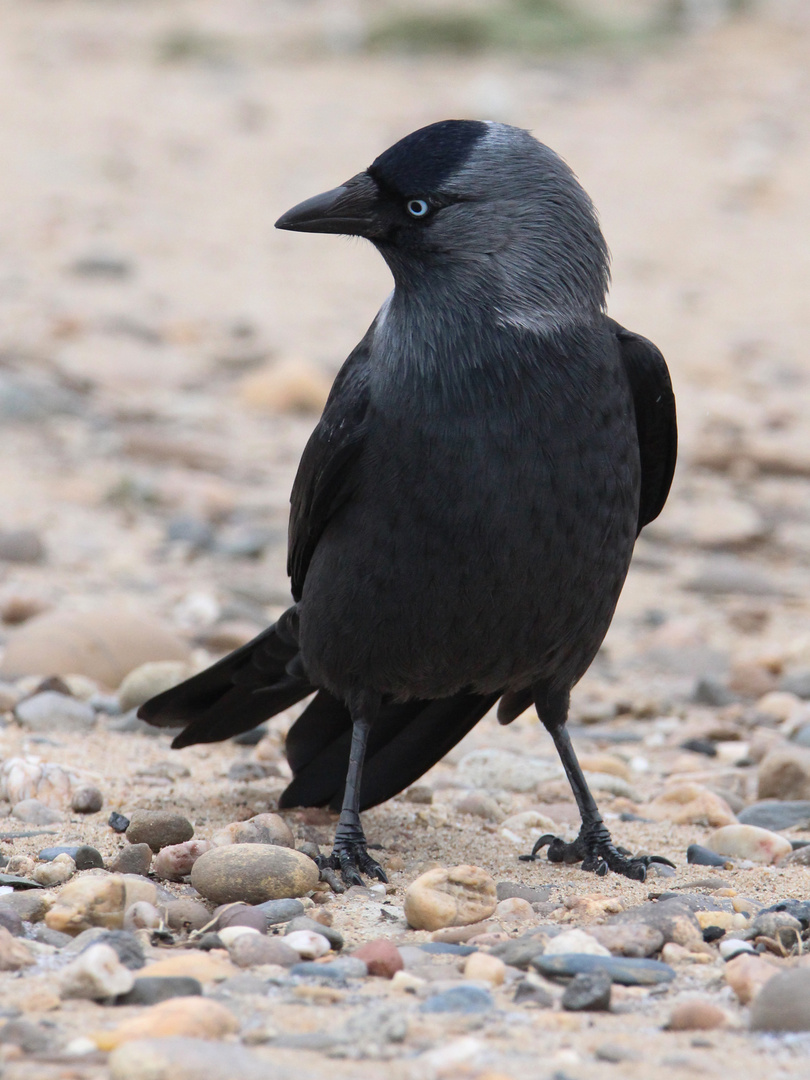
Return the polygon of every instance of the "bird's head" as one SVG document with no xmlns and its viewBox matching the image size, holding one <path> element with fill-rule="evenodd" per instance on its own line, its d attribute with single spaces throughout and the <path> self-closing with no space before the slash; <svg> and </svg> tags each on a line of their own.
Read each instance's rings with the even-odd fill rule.
<svg viewBox="0 0 810 1080">
<path fill-rule="evenodd" d="M 298 204 L 275 222 L 279 229 L 360 236 L 371 240 L 389 264 L 398 287 L 437 280 L 484 284 L 506 318 L 518 323 L 587 315 L 603 309 L 609 276 L 607 249 L 590 199 L 561 158 L 522 129 L 498 123 L 452 120 L 431 124 L 406 136 L 378 157 L 371 166 L 339 187 Z"/>
</svg>

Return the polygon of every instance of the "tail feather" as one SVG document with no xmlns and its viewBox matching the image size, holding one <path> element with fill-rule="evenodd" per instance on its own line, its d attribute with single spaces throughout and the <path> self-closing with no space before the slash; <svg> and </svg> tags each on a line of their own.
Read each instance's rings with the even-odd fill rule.
<svg viewBox="0 0 810 1080">
<path fill-rule="evenodd" d="M 385 801 L 410 785 L 445 755 L 485 714 L 497 700 L 498 695 L 461 694 L 454 697 L 432 701 L 417 700 L 403 703 L 386 702 L 371 729 L 361 785 L 361 810 Z M 294 778 L 281 797 L 279 807 L 328 805 L 337 810 L 342 802 L 351 738 L 351 721 L 348 709 L 340 702 L 321 691 L 291 728 L 287 742 L 288 759 L 294 771 Z"/>
</svg>

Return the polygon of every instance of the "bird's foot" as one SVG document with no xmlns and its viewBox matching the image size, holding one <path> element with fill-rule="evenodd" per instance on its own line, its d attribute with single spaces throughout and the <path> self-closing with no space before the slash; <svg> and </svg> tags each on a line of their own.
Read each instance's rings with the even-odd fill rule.
<svg viewBox="0 0 810 1080">
<path fill-rule="evenodd" d="M 567 843 L 560 838 L 549 834 L 540 837 L 535 843 L 530 854 L 518 857 L 523 861 L 536 861 L 538 851 L 548 845 L 548 860 L 552 862 L 572 864 L 580 862 L 583 870 L 593 872 L 600 876 L 606 875 L 609 870 L 631 879 L 641 881 L 646 879 L 648 867 L 653 863 L 674 866 L 668 859 L 660 856 L 648 855 L 633 857 L 628 850 L 614 845 L 607 829 L 602 826 L 588 830 L 583 829 L 573 842 Z"/>
<path fill-rule="evenodd" d="M 383 868 L 368 854 L 366 840 L 361 827 L 355 824 L 345 825 L 339 822 L 332 851 L 329 856 L 319 856 L 315 861 L 327 881 L 329 872 L 338 871 L 346 886 L 364 885 L 363 874 L 387 884 L 388 880 Z"/>
</svg>

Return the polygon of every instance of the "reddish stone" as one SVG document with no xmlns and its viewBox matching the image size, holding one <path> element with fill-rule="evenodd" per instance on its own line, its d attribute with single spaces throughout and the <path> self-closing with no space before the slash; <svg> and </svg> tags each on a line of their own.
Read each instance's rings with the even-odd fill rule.
<svg viewBox="0 0 810 1080">
<path fill-rule="evenodd" d="M 368 968 L 369 975 L 382 977 L 390 979 L 398 971 L 403 969 L 404 965 L 401 955 L 397 947 L 387 939 L 380 938 L 367 943 L 355 950 L 352 955 L 364 961 Z"/>
</svg>

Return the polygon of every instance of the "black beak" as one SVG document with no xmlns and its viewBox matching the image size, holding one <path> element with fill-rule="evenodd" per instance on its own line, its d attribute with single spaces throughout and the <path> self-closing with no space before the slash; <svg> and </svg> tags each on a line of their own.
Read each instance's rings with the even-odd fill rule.
<svg viewBox="0 0 810 1080">
<path fill-rule="evenodd" d="M 379 191 L 375 182 L 367 173 L 360 173 L 341 186 L 306 200 L 285 213 L 275 223 L 276 228 L 293 231 L 349 235 L 371 238 L 379 228 L 378 213 Z"/>
</svg>

